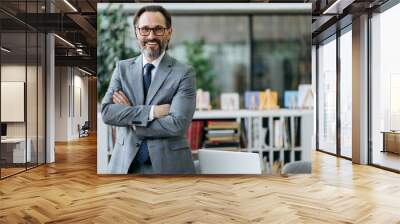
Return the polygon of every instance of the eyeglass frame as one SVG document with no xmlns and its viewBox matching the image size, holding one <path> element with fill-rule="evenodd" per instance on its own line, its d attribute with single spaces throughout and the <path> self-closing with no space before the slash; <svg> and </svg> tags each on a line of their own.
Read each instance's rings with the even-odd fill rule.
<svg viewBox="0 0 400 224">
<path fill-rule="evenodd" d="M 153 28 L 147 27 L 146 26 L 142 27 L 135 26 L 135 27 L 138 31 L 141 36 L 149 36 L 152 31 L 155 36 L 164 36 L 166 32 L 165 31 L 171 28 L 169 27 L 167 27 L 157 26 Z M 142 34 L 141 31 L 144 27 L 145 28 L 149 29 L 149 33 L 145 35 Z M 162 34 L 158 35 L 158 33 L 157 35 L 155 29 L 158 29 L 163 30 Z"/>
</svg>

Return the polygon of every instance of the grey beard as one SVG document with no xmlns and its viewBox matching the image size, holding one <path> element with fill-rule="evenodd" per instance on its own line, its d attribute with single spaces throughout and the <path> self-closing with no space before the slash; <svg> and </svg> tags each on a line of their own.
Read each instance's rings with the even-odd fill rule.
<svg viewBox="0 0 400 224">
<path fill-rule="evenodd" d="M 160 48 L 156 50 L 150 50 L 144 47 L 141 48 L 142 55 L 143 53 L 145 57 L 149 58 L 156 59 L 165 51 L 166 47 L 167 46 L 160 46 Z"/>
<path fill-rule="evenodd" d="M 161 54 L 161 49 L 153 50 L 151 50 L 144 48 L 143 47 L 142 52 L 144 55 L 145 56 L 148 58 L 152 58 L 154 59 L 158 58 Z"/>
</svg>

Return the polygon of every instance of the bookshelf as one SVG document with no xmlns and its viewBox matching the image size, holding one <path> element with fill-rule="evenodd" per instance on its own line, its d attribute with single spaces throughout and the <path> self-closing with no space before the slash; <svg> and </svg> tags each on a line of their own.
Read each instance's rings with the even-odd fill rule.
<svg viewBox="0 0 400 224">
<path fill-rule="evenodd" d="M 245 138 L 240 138 L 242 147 L 237 151 L 258 152 L 263 162 L 265 172 L 271 173 L 274 164 L 278 164 L 282 167 L 284 164 L 295 161 L 311 161 L 312 136 L 314 124 L 313 123 L 313 110 L 289 109 L 259 110 L 244 110 L 227 111 L 223 110 L 196 111 L 193 118 L 193 122 L 200 121 L 206 121 L 210 120 L 215 121 L 220 120 L 225 121 L 229 120 L 238 122 L 240 127 L 237 132 L 241 136 Z M 207 129 L 205 125 L 203 135 L 206 136 Z M 200 147 L 205 146 L 202 143 Z M 224 148 L 219 149 L 224 151 Z"/>
</svg>

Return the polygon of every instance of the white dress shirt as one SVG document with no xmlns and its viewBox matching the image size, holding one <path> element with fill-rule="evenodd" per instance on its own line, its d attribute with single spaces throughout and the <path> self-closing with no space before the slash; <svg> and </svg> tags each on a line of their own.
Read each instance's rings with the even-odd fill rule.
<svg viewBox="0 0 400 224">
<path fill-rule="evenodd" d="M 142 54 L 143 60 L 142 59 L 143 63 L 142 65 L 143 69 L 144 67 L 147 63 L 149 63 L 153 64 L 154 67 L 151 72 L 151 81 L 153 82 L 155 74 L 158 69 L 160 63 L 165 54 L 165 50 L 159 57 L 151 62 L 149 62 Z M 150 114 L 149 115 L 149 119 L 150 121 L 154 119 L 154 106 L 155 105 L 151 106 Z"/>
</svg>

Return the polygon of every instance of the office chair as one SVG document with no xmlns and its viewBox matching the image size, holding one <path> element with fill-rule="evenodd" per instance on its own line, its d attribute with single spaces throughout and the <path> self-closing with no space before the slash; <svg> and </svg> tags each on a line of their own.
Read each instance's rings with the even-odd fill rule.
<svg viewBox="0 0 400 224">
<path fill-rule="evenodd" d="M 79 138 L 82 137 L 86 137 L 90 134 L 88 133 L 90 128 L 89 121 L 85 121 L 85 122 L 79 129 Z"/>
<path fill-rule="evenodd" d="M 291 162 L 284 165 L 281 172 L 283 174 L 311 174 L 312 169 L 312 165 L 310 161 L 294 161 L 296 162 Z"/>
</svg>

